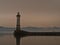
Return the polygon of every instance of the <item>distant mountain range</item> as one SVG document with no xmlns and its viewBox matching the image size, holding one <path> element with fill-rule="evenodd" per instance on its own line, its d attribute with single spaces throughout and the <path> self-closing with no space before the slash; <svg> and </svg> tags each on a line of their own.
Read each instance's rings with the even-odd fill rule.
<svg viewBox="0 0 60 45">
<path fill-rule="evenodd" d="M 60 27 L 23 27 L 22 30 L 33 32 L 60 32 Z"/>
<path fill-rule="evenodd" d="M 16 29 L 14 28 L 6 27 L 0 26 L 0 31 L 14 31 Z"/>
<path fill-rule="evenodd" d="M 25 27 L 21 28 L 21 30 L 32 32 L 60 32 L 60 27 Z M 0 32 L 3 31 L 13 31 L 17 29 L 15 28 L 13 28 L 0 26 Z"/>
</svg>

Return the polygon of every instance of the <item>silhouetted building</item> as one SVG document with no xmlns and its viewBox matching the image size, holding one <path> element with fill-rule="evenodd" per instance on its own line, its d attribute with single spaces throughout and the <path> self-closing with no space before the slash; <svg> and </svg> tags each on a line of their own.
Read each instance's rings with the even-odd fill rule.
<svg viewBox="0 0 60 45">
<path fill-rule="evenodd" d="M 17 18 L 16 30 L 14 32 L 14 36 L 16 39 L 16 45 L 20 45 L 20 38 L 21 38 L 19 34 L 21 30 L 20 27 L 20 16 L 19 11 L 16 16 Z"/>
<path fill-rule="evenodd" d="M 19 11 L 16 16 L 17 18 L 16 30 L 18 33 L 20 30 L 20 16 Z"/>
</svg>

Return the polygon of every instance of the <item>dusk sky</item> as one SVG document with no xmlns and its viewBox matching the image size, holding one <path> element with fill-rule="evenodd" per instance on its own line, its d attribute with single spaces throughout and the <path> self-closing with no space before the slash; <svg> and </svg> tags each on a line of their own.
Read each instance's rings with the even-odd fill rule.
<svg viewBox="0 0 60 45">
<path fill-rule="evenodd" d="M 55 26 L 59 26 L 60 28 L 60 0 L 0 0 L 0 26 L 14 27 L 16 26 L 16 15 L 18 11 L 20 12 L 21 16 L 21 27 L 29 26 L 38 27 L 42 27 L 40 26 L 46 27 Z"/>
</svg>

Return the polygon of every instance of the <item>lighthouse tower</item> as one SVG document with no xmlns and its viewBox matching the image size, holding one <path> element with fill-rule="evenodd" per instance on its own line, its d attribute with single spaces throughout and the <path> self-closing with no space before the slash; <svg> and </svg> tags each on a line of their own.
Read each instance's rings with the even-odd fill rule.
<svg viewBox="0 0 60 45">
<path fill-rule="evenodd" d="M 16 16 L 17 18 L 16 30 L 18 32 L 20 32 L 20 16 L 19 11 Z"/>
</svg>

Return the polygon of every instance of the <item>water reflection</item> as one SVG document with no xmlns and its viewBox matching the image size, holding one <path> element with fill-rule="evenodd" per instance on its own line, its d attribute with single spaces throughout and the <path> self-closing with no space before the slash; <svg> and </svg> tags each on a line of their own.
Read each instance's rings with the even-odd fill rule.
<svg viewBox="0 0 60 45">
<path fill-rule="evenodd" d="M 20 45 L 20 41 L 21 37 L 16 37 L 16 45 Z"/>
<path fill-rule="evenodd" d="M 16 45 L 20 45 L 20 41 L 22 37 L 29 36 L 60 36 L 60 33 L 56 32 L 53 33 L 53 32 L 48 33 L 50 32 L 46 32 L 36 33 L 29 33 L 21 32 L 23 33 L 18 32 L 20 33 L 14 33 L 14 37 L 16 38 Z"/>
<path fill-rule="evenodd" d="M 59 41 L 60 42 L 60 36 L 27 36 L 27 37 L 24 36 L 24 37 L 20 36 L 19 35 L 15 36 L 15 39 L 16 39 L 16 45 L 60 45 Z M 23 41 L 23 43 L 21 44 L 21 41 Z M 22 39 L 22 40 L 21 39 Z M 21 41 L 20 41 L 21 40 Z"/>
<path fill-rule="evenodd" d="M 18 44 L 23 45 L 60 45 L 60 36 L 29 36 L 25 37 L 24 35 L 24 37 L 20 36 L 21 37 L 18 36 L 14 38 L 13 34 L 0 34 L 0 45 L 20 45 Z"/>
<path fill-rule="evenodd" d="M 26 35 L 22 36 L 23 35 L 14 35 L 14 36 L 16 40 L 16 45 L 20 45 L 20 42 L 21 38 L 26 37 Z"/>
</svg>

